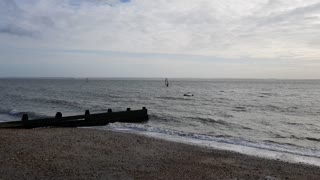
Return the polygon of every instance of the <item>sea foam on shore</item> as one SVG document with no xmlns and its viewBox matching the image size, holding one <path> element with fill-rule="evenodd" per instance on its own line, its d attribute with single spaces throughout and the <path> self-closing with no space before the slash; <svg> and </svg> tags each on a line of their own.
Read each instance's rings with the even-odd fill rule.
<svg viewBox="0 0 320 180">
<path fill-rule="evenodd" d="M 314 165 L 320 167 L 320 151 L 316 149 L 312 150 L 302 147 L 298 147 L 289 145 L 273 143 L 261 143 L 250 141 L 245 140 L 240 138 L 222 137 L 217 137 L 205 135 L 172 130 L 160 128 L 156 128 L 146 125 L 140 124 L 118 123 L 112 123 L 107 126 L 101 127 L 95 127 L 95 129 L 106 130 L 110 130 L 120 132 L 126 132 L 140 134 L 147 136 L 161 139 L 174 142 L 177 142 L 215 149 L 231 151 L 253 156 L 270 159 L 279 160 L 292 163 L 300 163 Z"/>
</svg>

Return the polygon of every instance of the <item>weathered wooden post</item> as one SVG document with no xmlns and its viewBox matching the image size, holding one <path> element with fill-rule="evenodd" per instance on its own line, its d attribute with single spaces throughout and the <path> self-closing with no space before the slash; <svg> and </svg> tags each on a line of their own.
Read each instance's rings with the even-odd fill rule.
<svg viewBox="0 0 320 180">
<path fill-rule="evenodd" d="M 22 117 L 22 121 L 24 122 L 28 121 L 28 114 L 23 114 Z"/>
<path fill-rule="evenodd" d="M 55 118 L 62 118 L 62 113 L 61 112 L 57 112 L 55 116 Z"/>
<path fill-rule="evenodd" d="M 108 113 L 112 113 L 112 109 L 108 109 L 107 113 L 108 111 Z"/>
<path fill-rule="evenodd" d="M 149 118 L 146 107 L 141 108 L 145 111 L 145 118 L 142 119 L 146 120 L 149 120 Z"/>
<path fill-rule="evenodd" d="M 21 119 L 23 123 L 23 125 L 26 129 L 28 127 L 28 123 L 29 117 L 28 119 L 28 114 L 23 114 L 22 117 L 22 119 Z"/>
<path fill-rule="evenodd" d="M 89 110 L 85 110 L 85 115 L 84 120 L 89 120 L 90 112 Z"/>
</svg>

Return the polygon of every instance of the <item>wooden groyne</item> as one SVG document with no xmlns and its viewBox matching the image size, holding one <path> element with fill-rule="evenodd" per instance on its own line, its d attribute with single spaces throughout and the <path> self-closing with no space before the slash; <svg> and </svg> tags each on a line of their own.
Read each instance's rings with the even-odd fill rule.
<svg viewBox="0 0 320 180">
<path fill-rule="evenodd" d="M 90 114 L 90 111 L 88 110 L 85 111 L 84 115 L 69 116 L 63 117 L 61 112 L 56 113 L 55 117 L 49 118 L 37 119 L 29 120 L 28 114 L 23 114 L 21 120 L 22 121 L 16 121 L 0 123 L 0 128 L 25 128 L 48 127 L 70 127 L 93 126 L 101 126 L 106 125 L 109 123 L 118 122 L 137 123 L 141 122 L 148 121 L 148 114 L 147 110 L 144 106 L 141 110 L 132 110 L 128 107 L 126 111 L 114 112 L 110 109 L 108 109 L 108 112 L 104 113 Z"/>
</svg>

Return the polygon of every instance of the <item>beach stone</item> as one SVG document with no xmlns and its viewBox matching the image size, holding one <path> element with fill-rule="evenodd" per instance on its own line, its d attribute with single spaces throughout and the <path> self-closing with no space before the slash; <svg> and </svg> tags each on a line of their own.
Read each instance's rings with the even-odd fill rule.
<svg viewBox="0 0 320 180">
<path fill-rule="evenodd" d="M 271 176 L 267 176 L 263 179 L 266 180 L 277 180 L 277 178 Z"/>
</svg>

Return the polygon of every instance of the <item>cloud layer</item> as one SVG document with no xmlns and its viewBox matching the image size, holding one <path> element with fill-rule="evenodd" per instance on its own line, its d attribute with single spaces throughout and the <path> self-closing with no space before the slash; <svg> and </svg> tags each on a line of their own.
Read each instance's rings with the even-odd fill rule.
<svg viewBox="0 0 320 180">
<path fill-rule="evenodd" d="M 284 57 L 317 59 L 320 54 L 316 51 L 319 47 L 320 39 L 318 30 L 320 26 L 320 4 L 318 0 L 303 1 L 299 0 L 255 0 L 240 2 L 236 0 L 177 0 L 173 1 L 163 0 L 154 1 L 134 0 L 130 1 L 126 0 L 33 0 L 28 2 L 20 0 L 15 2 L 11 0 L 2 0 L 0 6 L 1 10 L 0 33 L 8 35 L 27 36 L 35 39 L 28 39 L 26 43 L 45 44 L 53 47 L 57 46 L 67 48 L 92 49 L 137 52 L 148 52 L 190 54 L 210 55 L 222 57 L 240 57 L 273 58 Z"/>
<path fill-rule="evenodd" d="M 258 61 L 262 59 L 280 59 L 318 62 L 320 56 L 320 38 L 319 34 L 320 24 L 320 0 L 250 0 L 246 1 L 232 0 L 159 0 L 155 1 L 145 0 L 14 0 L 0 0 L 0 47 L 69 50 L 102 51 L 110 51 L 140 53 L 155 53 L 193 55 L 210 56 L 225 59 L 254 59 Z"/>
</svg>

